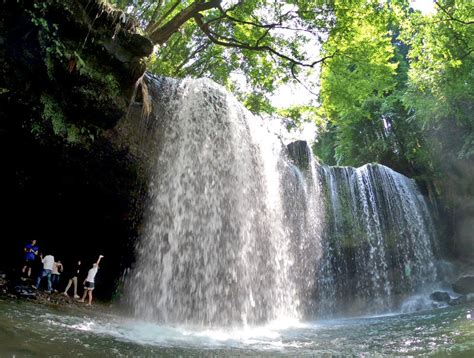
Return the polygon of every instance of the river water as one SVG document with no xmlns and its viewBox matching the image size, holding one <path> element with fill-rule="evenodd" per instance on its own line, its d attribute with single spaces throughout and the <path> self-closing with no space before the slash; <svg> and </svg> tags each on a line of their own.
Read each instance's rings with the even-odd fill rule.
<svg viewBox="0 0 474 358">
<path fill-rule="evenodd" d="M 163 325 L 127 318 L 120 315 L 93 310 L 64 307 L 51 307 L 23 301 L 0 300 L 0 357 L 27 356 L 217 356 L 407 356 L 427 355 L 441 357 L 474 357 L 474 322 L 466 319 L 467 306 L 451 307 L 408 314 L 394 314 L 381 316 L 306 322 L 291 322 L 279 321 L 260 326 L 240 328 L 211 329 L 181 325 Z"/>
</svg>

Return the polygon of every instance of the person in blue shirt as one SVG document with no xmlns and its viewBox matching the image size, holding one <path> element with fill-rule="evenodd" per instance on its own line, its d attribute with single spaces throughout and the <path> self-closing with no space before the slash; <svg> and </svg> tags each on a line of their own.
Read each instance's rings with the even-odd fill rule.
<svg viewBox="0 0 474 358">
<path fill-rule="evenodd" d="M 23 268 L 22 267 L 22 272 L 24 275 L 26 270 L 27 272 L 27 277 L 30 277 L 31 275 L 32 268 L 38 255 L 39 248 L 36 244 L 36 240 L 34 238 L 29 244 L 25 245 L 24 250 L 24 258 L 25 262 Z"/>
</svg>

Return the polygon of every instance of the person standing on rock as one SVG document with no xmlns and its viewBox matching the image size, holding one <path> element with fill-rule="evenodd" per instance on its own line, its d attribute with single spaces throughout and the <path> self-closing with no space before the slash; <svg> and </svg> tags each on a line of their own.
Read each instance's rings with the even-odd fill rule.
<svg viewBox="0 0 474 358">
<path fill-rule="evenodd" d="M 57 260 L 59 261 L 54 262 L 53 266 L 51 279 L 52 283 L 52 289 L 55 291 L 53 292 L 58 292 L 57 289 L 59 282 L 60 275 L 63 270 L 63 266 L 61 262 L 62 261 Z"/>
<path fill-rule="evenodd" d="M 65 275 L 69 280 L 64 292 L 62 293 L 66 296 L 68 296 L 68 291 L 70 288 L 72 284 L 73 286 L 74 298 L 79 300 L 80 296 L 77 294 L 78 280 L 81 269 L 81 262 L 79 259 L 75 265 L 71 265 L 71 268 L 67 270 Z"/>
<path fill-rule="evenodd" d="M 101 260 L 104 256 L 103 255 L 99 255 L 97 262 L 93 264 L 93 267 L 89 270 L 86 278 L 84 281 L 84 293 L 82 298 L 79 302 L 85 302 L 86 295 L 88 295 L 88 305 L 90 306 L 92 302 L 92 292 L 94 288 L 95 277 L 99 268 L 99 264 Z"/>
<path fill-rule="evenodd" d="M 34 238 L 29 244 L 25 245 L 24 250 L 24 257 L 25 263 L 22 269 L 22 274 L 24 275 L 26 270 L 27 272 L 27 277 L 30 277 L 31 275 L 32 268 L 38 255 L 39 248 L 36 245 L 36 241 Z"/>
<path fill-rule="evenodd" d="M 45 277 L 47 278 L 47 293 L 51 293 L 52 289 L 51 276 L 55 260 L 53 255 L 49 254 L 44 257 L 44 259 L 41 255 L 42 262 L 43 264 L 43 268 L 40 274 L 37 278 L 36 285 L 34 286 L 37 290 L 41 284 L 41 280 Z"/>
</svg>

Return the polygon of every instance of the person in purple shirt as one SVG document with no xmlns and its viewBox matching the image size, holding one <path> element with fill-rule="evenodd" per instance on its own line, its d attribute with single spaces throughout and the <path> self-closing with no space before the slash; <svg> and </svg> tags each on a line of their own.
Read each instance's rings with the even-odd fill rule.
<svg viewBox="0 0 474 358">
<path fill-rule="evenodd" d="M 24 265 L 22 269 L 22 272 L 24 275 L 26 270 L 27 272 L 27 276 L 30 277 L 31 275 L 32 268 L 38 255 L 39 248 L 36 244 L 36 240 L 34 238 L 29 244 L 25 245 L 24 250 L 24 261 L 25 261 Z"/>
</svg>

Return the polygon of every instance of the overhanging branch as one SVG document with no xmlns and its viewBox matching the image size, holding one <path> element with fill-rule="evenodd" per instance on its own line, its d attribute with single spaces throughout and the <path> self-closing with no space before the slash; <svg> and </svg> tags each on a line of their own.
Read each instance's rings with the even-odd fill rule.
<svg viewBox="0 0 474 358">
<path fill-rule="evenodd" d="M 450 20 L 466 25 L 470 25 L 474 24 L 474 21 L 464 21 L 454 17 L 446 8 L 439 4 L 439 1 L 435 1 L 436 6 L 444 13 L 447 15 Z"/>
<path fill-rule="evenodd" d="M 196 22 L 199 27 L 204 33 L 213 43 L 226 47 L 237 48 L 255 51 L 268 52 L 295 65 L 306 67 L 313 67 L 333 57 L 334 57 L 335 53 L 311 62 L 306 62 L 298 60 L 287 55 L 267 45 L 259 45 L 258 41 L 257 44 L 253 45 L 239 41 L 235 39 L 227 38 L 223 38 L 217 34 L 212 32 L 209 28 L 208 24 L 204 23 L 202 19 L 202 15 L 198 13 L 194 17 Z"/>
<path fill-rule="evenodd" d="M 179 30 L 183 24 L 184 24 L 189 20 L 195 17 L 199 12 L 209 10 L 215 8 L 219 8 L 221 0 L 211 0 L 209 1 L 196 1 L 181 11 L 177 14 L 169 21 L 164 25 L 155 30 L 150 33 L 150 38 L 155 44 L 160 45 L 164 44 L 171 36 L 173 34 Z"/>
<path fill-rule="evenodd" d="M 318 94 L 314 92 L 303 83 L 297 76 L 295 72 L 295 66 L 297 66 L 293 63 L 290 68 L 291 70 L 291 74 L 294 80 L 297 82 L 310 93 L 316 97 L 318 97 Z"/>
</svg>

